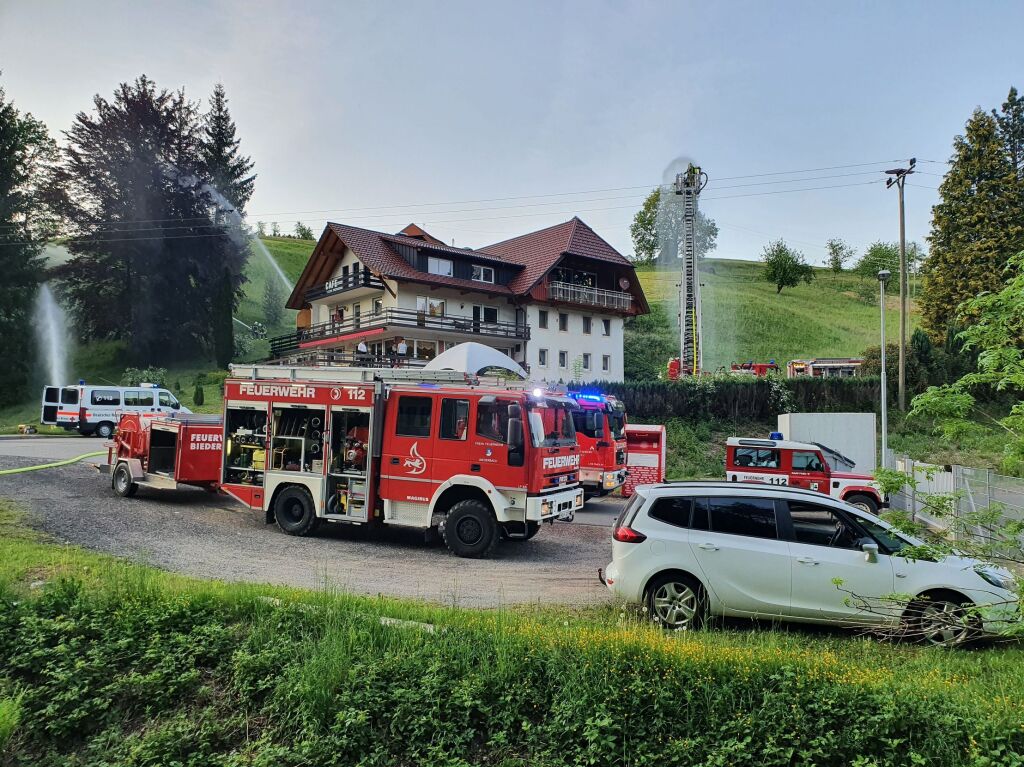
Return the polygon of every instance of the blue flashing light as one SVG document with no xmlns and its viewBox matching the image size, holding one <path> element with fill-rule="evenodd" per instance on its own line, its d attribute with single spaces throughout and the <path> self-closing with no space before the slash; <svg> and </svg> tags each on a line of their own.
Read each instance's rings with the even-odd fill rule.
<svg viewBox="0 0 1024 767">
<path fill-rule="evenodd" d="M 774 440 L 782 440 L 785 438 L 781 432 L 775 431 L 769 433 L 769 439 Z"/>
<path fill-rule="evenodd" d="M 439 384 L 422 382 L 417 385 L 421 388 L 434 389 L 440 388 Z"/>
</svg>

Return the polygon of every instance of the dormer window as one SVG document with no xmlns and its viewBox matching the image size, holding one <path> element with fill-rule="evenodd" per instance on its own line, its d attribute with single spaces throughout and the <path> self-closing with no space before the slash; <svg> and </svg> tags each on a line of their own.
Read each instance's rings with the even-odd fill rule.
<svg viewBox="0 0 1024 767">
<path fill-rule="evenodd" d="M 453 274 L 453 263 L 450 259 L 438 258 L 432 256 L 428 258 L 428 272 L 431 274 L 451 277 Z"/>
<path fill-rule="evenodd" d="M 484 282 L 493 284 L 495 280 L 494 270 L 492 267 L 477 265 L 473 265 L 472 270 L 472 281 Z"/>
</svg>

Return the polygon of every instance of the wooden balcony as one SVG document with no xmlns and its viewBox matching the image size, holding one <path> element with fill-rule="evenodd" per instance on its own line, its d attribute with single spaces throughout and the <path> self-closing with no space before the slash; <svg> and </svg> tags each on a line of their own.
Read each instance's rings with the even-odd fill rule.
<svg viewBox="0 0 1024 767">
<path fill-rule="evenodd" d="M 571 303 L 621 312 L 629 312 L 632 306 L 633 296 L 627 292 L 596 288 L 562 282 L 548 282 L 548 300 L 555 302 Z"/>
<path fill-rule="evenodd" d="M 368 270 L 363 269 L 358 272 L 345 275 L 328 281 L 319 287 L 309 289 L 305 293 L 305 301 L 310 302 L 330 296 L 337 295 L 361 288 L 368 288 L 378 290 L 384 290 L 384 282 Z"/>
<path fill-rule="evenodd" d="M 488 322 L 470 317 L 436 316 L 413 310 L 389 308 L 373 314 L 347 318 L 343 321 L 318 324 L 270 340 L 271 358 L 275 359 L 290 355 L 302 350 L 320 349 L 374 335 L 380 335 L 389 330 L 422 330 L 467 336 L 469 341 L 473 337 L 519 341 L 529 340 L 530 334 L 528 325 L 504 322 Z"/>
</svg>

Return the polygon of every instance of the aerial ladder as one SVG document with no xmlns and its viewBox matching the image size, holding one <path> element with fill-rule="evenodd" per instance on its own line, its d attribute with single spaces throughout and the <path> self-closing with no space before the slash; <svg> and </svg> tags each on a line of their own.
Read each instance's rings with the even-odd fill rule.
<svg viewBox="0 0 1024 767">
<path fill-rule="evenodd" d="M 699 166 L 689 165 L 684 173 L 677 174 L 674 193 L 683 197 L 682 238 L 682 273 L 679 285 L 680 341 L 679 373 L 683 375 L 698 375 L 703 367 L 703 349 L 701 325 L 701 305 L 696 238 L 697 215 L 699 194 L 707 183 L 708 177 Z"/>
</svg>

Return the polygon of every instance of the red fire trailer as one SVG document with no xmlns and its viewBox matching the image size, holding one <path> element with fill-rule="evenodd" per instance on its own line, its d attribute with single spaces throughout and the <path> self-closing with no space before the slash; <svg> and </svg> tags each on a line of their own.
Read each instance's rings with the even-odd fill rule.
<svg viewBox="0 0 1024 767">
<path fill-rule="evenodd" d="M 188 415 L 149 419 L 135 413 L 127 413 L 121 417 L 113 441 L 108 448 L 108 462 L 100 469 L 111 474 L 111 486 L 117 494 L 127 497 L 134 495 L 140 485 L 162 488 L 175 488 L 183 485 L 200 487 L 215 492 L 220 484 L 223 420 L 219 415 Z"/>
</svg>

